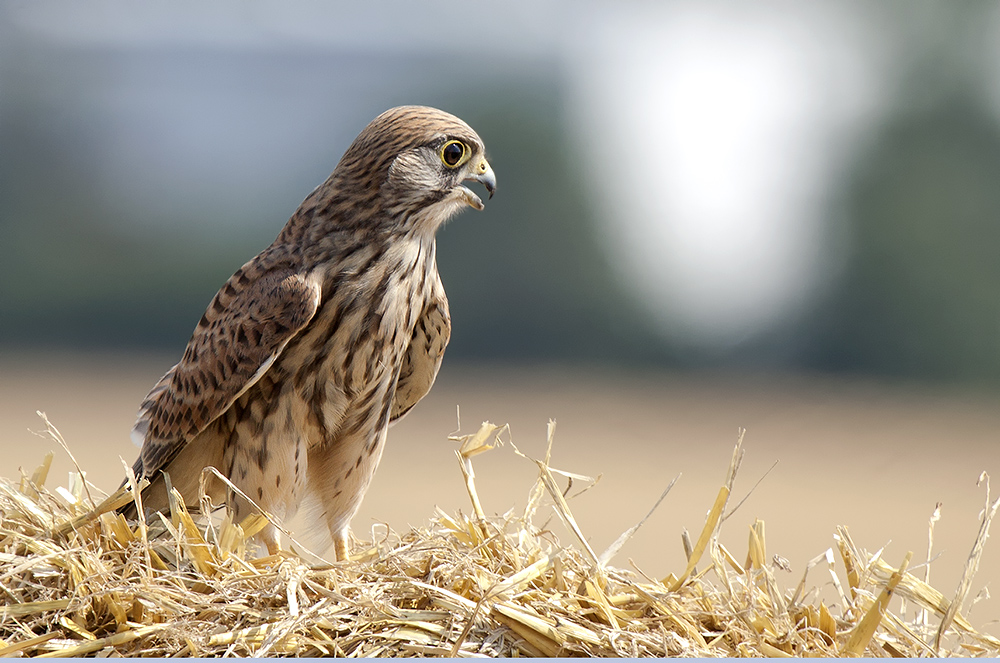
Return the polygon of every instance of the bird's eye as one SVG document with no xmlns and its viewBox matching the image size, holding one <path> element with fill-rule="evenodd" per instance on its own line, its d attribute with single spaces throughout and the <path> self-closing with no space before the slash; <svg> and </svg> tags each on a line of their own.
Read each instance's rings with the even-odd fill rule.
<svg viewBox="0 0 1000 663">
<path fill-rule="evenodd" d="M 465 162 L 469 153 L 467 146 L 460 141 L 452 140 L 444 144 L 441 150 L 440 155 L 441 160 L 446 167 L 451 168 L 455 168 Z"/>
</svg>

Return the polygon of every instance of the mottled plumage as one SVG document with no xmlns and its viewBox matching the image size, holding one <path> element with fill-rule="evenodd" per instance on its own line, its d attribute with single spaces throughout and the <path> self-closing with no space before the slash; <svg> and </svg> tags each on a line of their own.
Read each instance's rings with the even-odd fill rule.
<svg viewBox="0 0 1000 663">
<path fill-rule="evenodd" d="M 161 469 L 190 504 L 196 501 L 202 469 L 214 465 L 259 506 L 285 520 L 291 517 L 308 491 L 321 507 L 322 519 L 331 532 L 339 559 L 347 557 L 348 523 L 358 508 L 380 458 L 389 425 L 407 413 L 432 387 L 451 331 L 448 303 L 436 268 L 435 232 L 447 219 L 467 205 L 482 210 L 481 199 L 460 183 L 469 179 L 483 182 L 492 196 L 496 183 L 478 134 L 458 118 L 433 108 L 408 106 L 392 109 L 379 116 L 355 139 L 328 180 L 309 195 L 270 246 L 238 270 L 216 294 L 192 335 L 182 359 L 160 380 L 142 403 L 132 437 L 142 448 L 134 472 L 152 482 L 143 495 L 145 508 L 162 511 L 167 505 Z M 237 520 L 252 511 L 215 479 L 208 490 L 216 505 L 228 500 Z M 260 535 L 272 552 L 278 547 L 278 531 L 270 526 Z"/>
</svg>

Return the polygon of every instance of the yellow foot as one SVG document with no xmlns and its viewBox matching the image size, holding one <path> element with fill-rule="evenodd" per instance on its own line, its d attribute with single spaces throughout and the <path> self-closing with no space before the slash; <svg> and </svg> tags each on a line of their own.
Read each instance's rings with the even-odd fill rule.
<svg viewBox="0 0 1000 663">
<path fill-rule="evenodd" d="M 349 557 L 348 534 L 346 530 L 336 534 L 334 537 L 334 544 L 337 561 L 348 561 Z"/>
</svg>

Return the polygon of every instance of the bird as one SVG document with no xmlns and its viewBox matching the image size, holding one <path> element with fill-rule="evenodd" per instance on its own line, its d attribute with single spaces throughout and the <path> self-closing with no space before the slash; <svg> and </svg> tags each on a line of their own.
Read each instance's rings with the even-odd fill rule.
<svg viewBox="0 0 1000 663">
<path fill-rule="evenodd" d="M 133 469 L 136 478 L 150 481 L 141 494 L 144 512 L 166 511 L 169 507 L 164 472 L 188 505 L 197 503 L 204 468 L 216 467 L 239 491 L 216 479 L 208 481 L 206 494 L 216 506 L 226 505 L 236 522 L 259 509 L 289 521 L 307 496 L 319 506 L 309 527 L 328 528 L 338 560 L 349 559 L 349 528 L 380 461 L 390 426 L 405 416 L 432 388 L 451 334 L 450 308 L 436 265 L 436 233 L 445 222 L 465 208 L 484 209 L 483 199 L 464 183 L 481 182 L 492 199 L 497 182 L 481 139 L 469 125 L 452 114 L 425 106 L 401 106 L 387 110 L 370 122 L 349 146 L 329 178 L 307 196 L 271 244 L 234 273 L 211 300 L 181 356 L 142 401 L 131 437 L 141 448 Z M 271 522 L 256 536 L 272 555 L 280 550 L 280 529 Z M 121 511 L 135 516 L 135 501 Z"/>
</svg>

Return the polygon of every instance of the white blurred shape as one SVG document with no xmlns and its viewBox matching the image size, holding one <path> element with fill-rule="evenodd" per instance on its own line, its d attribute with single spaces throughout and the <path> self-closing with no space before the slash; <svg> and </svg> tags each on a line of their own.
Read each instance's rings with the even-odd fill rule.
<svg viewBox="0 0 1000 663">
<path fill-rule="evenodd" d="M 847 54 L 842 24 L 800 11 L 768 11 L 760 5 L 727 5 L 731 11 L 719 12 L 719 4 L 635 5 L 630 10 L 592 16 L 582 26 L 569 65 L 572 93 L 571 112 L 608 220 L 607 239 L 624 277 L 638 288 L 667 335 L 679 342 L 707 348 L 731 345 L 779 325 L 792 316 L 820 283 L 829 258 L 823 245 L 827 183 L 834 177 L 849 121 L 871 106 L 871 83 Z"/>
</svg>

